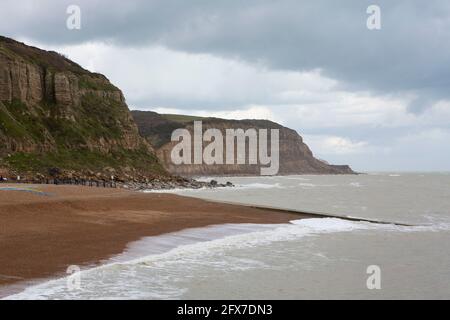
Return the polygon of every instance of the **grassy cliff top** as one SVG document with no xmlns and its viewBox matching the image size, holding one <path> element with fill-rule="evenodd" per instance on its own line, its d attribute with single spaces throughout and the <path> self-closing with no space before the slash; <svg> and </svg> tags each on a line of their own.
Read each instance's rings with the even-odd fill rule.
<svg viewBox="0 0 450 320">
<path fill-rule="evenodd" d="M 172 132 L 176 129 L 192 126 L 193 121 L 202 121 L 205 128 L 208 127 L 214 127 L 221 128 L 225 126 L 232 128 L 245 128 L 249 127 L 260 128 L 269 128 L 280 129 L 284 127 L 274 122 L 267 120 L 259 120 L 253 119 L 239 120 L 225 119 L 210 117 L 203 117 L 186 115 L 168 114 L 160 114 L 150 111 L 145 111 L 133 110 L 131 113 L 138 126 L 140 134 L 148 140 L 154 147 L 158 148 L 170 141 Z"/>
<path fill-rule="evenodd" d="M 90 72 L 79 65 L 62 54 L 54 51 L 48 51 L 28 45 L 10 38 L 6 37 L 0 35 L 0 52 L 12 59 L 24 60 L 39 66 L 44 69 L 48 69 L 59 72 L 65 72 L 69 71 L 79 76 L 89 76 L 105 80 L 109 80 L 104 75 L 97 73 Z"/>
</svg>

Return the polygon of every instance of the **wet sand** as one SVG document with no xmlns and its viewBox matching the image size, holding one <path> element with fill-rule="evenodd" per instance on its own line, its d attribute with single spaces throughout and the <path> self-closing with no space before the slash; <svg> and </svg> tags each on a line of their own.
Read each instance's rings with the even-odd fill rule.
<svg viewBox="0 0 450 320">
<path fill-rule="evenodd" d="M 295 214 L 280 211 L 213 202 L 169 194 L 136 192 L 119 189 L 71 186 L 0 184 L 0 298 L 7 285 L 20 283 L 34 279 L 47 278 L 63 274 L 70 265 L 86 266 L 98 264 L 112 256 L 123 252 L 127 244 L 147 236 L 153 236 L 189 228 L 228 223 L 285 223 L 291 220 L 312 217 L 308 214 Z M 10 188 L 29 189 L 28 191 L 6 190 Z"/>
</svg>

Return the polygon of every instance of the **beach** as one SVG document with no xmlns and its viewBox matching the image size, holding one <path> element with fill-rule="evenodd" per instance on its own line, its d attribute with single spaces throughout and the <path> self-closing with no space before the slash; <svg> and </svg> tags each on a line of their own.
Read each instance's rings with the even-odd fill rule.
<svg viewBox="0 0 450 320">
<path fill-rule="evenodd" d="M 122 189 L 69 186 L 0 184 L 0 272 L 1 276 L 0 297 L 8 299 L 280 299 L 391 299 L 449 298 L 448 282 L 450 259 L 447 246 L 450 240 L 449 191 L 450 174 L 422 174 L 374 173 L 354 176 L 218 177 L 214 178 L 219 182 L 231 180 L 236 187 L 134 192 Z M 81 289 L 72 291 L 67 285 L 67 268 L 72 265 L 80 266 Z M 378 266 L 382 273 L 381 290 L 368 290 L 368 266 Z M 373 223 L 369 221 L 396 221 L 404 224 Z M 313 214 L 309 212 L 322 212 L 327 214 Z M 285 209 L 272 209 L 267 206 Z"/>
<path fill-rule="evenodd" d="M 28 282 L 37 279 L 46 279 L 64 275 L 69 265 L 90 266 L 97 265 L 110 257 L 121 253 L 132 242 L 148 236 L 154 236 L 190 228 L 229 223 L 254 223 L 261 224 L 286 223 L 292 220 L 311 217 L 307 214 L 295 214 L 235 205 L 213 202 L 170 194 L 136 192 L 119 189 L 73 186 L 0 184 L 0 297 L 3 289 L 12 284 Z"/>
</svg>

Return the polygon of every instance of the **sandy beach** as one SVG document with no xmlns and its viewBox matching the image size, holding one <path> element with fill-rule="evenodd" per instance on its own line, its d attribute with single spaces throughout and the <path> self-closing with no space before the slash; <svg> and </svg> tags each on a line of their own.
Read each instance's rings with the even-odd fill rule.
<svg viewBox="0 0 450 320">
<path fill-rule="evenodd" d="M 311 215 L 301 215 L 228 204 L 223 204 L 169 194 L 153 193 L 141 193 L 118 189 L 72 186 L 0 184 L 0 297 L 3 288 L 15 283 L 21 283 L 32 280 L 62 275 L 70 265 L 93 265 L 122 252 L 130 242 L 135 241 L 147 236 L 153 236 L 189 228 L 228 223 L 283 223 Z"/>
</svg>

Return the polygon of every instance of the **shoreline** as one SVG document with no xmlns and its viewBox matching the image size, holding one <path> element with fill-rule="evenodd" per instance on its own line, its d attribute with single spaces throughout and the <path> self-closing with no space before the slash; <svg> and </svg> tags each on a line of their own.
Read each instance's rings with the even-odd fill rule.
<svg viewBox="0 0 450 320">
<path fill-rule="evenodd" d="M 138 192 L 121 189 L 108 189 L 77 186 L 29 185 L 3 183 L 0 187 L 0 218 L 2 222 L 0 229 L 0 298 L 14 293 L 26 284 L 64 274 L 70 265 L 78 265 L 82 268 L 89 266 L 97 266 L 106 260 L 123 252 L 129 243 L 151 236 L 156 236 L 186 229 L 231 223 L 247 223 L 268 224 L 287 223 L 292 220 L 316 217 L 316 215 L 292 213 L 232 204 L 214 202 L 171 194 Z"/>
<path fill-rule="evenodd" d="M 211 200 L 204 200 L 190 196 L 183 196 L 158 190 L 154 192 L 142 192 L 124 189 L 107 188 L 67 185 L 30 185 L 2 183 L 0 187 L 0 253 L 0 299 L 46 281 L 67 276 L 66 269 L 72 265 L 77 265 L 83 270 L 103 265 L 113 258 L 125 253 L 129 245 L 149 237 L 165 235 L 189 229 L 230 224 L 283 224 L 295 220 L 310 218 L 333 218 L 382 224 L 392 224 L 402 226 L 413 226 L 408 224 L 315 212 L 301 212 L 284 208 Z"/>
</svg>

